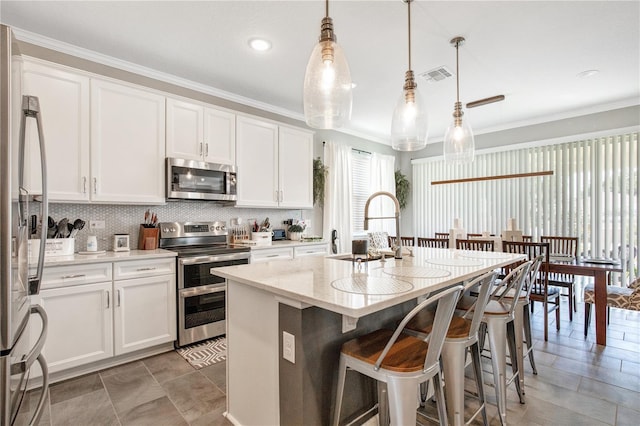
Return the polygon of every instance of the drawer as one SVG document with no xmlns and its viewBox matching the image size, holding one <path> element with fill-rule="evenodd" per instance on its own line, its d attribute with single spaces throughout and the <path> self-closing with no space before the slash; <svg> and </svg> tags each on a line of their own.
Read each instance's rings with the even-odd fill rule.
<svg viewBox="0 0 640 426">
<path fill-rule="evenodd" d="M 126 261 L 114 262 L 113 269 L 114 280 L 128 279 L 171 274 L 175 274 L 176 257 L 172 257 L 170 258 L 165 258 L 148 260 Z"/>
<path fill-rule="evenodd" d="M 264 262 L 275 260 L 286 260 L 293 259 L 293 248 L 278 248 L 276 249 L 252 250 L 251 255 L 251 263 L 255 263 Z"/>
<path fill-rule="evenodd" d="M 324 243 L 319 245 L 313 245 L 298 247 L 294 247 L 294 257 L 299 258 L 297 257 L 314 256 L 326 256 L 328 253 L 328 244 Z"/>
<path fill-rule="evenodd" d="M 65 287 L 93 283 L 103 282 L 112 280 L 112 263 L 102 263 L 78 265 L 66 266 L 48 266 L 44 268 L 41 289 L 47 289 Z"/>
</svg>

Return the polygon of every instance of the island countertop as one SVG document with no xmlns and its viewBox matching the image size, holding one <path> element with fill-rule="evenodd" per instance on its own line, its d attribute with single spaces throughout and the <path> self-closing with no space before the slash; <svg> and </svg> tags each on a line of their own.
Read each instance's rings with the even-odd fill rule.
<svg viewBox="0 0 640 426">
<path fill-rule="evenodd" d="M 360 318 L 364 316 L 474 277 L 491 270 L 505 266 L 522 259 L 524 255 L 495 252 L 486 252 L 412 247 L 413 256 L 406 255 L 401 259 L 388 258 L 383 262 L 378 260 L 356 265 L 350 261 L 332 257 L 309 257 L 290 260 L 215 268 L 216 275 L 251 286 L 304 305 L 315 306 L 354 318 Z"/>
</svg>

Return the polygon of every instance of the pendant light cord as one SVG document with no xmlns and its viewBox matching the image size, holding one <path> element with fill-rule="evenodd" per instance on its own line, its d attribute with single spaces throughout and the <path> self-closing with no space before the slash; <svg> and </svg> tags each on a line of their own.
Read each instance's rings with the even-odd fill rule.
<svg viewBox="0 0 640 426">
<path fill-rule="evenodd" d="M 457 93 L 456 100 L 459 104 L 459 60 L 458 51 L 459 45 L 460 41 L 456 42 L 456 91 Z"/>
<path fill-rule="evenodd" d="M 411 12 L 410 5 L 412 1 L 413 0 L 406 0 L 408 7 L 408 69 L 410 70 L 412 69 L 411 62 Z"/>
<path fill-rule="evenodd" d="M 326 0 L 326 16 L 328 19 L 329 15 L 329 0 Z"/>
</svg>

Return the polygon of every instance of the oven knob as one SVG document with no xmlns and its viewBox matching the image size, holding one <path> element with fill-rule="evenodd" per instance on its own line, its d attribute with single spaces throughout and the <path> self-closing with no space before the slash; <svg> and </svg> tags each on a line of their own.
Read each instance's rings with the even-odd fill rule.
<svg viewBox="0 0 640 426">
<path fill-rule="evenodd" d="M 222 228 L 218 225 L 216 225 L 215 228 L 216 231 L 218 231 Z"/>
<path fill-rule="evenodd" d="M 176 228 L 172 227 L 171 229 L 170 227 L 170 230 L 172 233 L 176 231 Z"/>
<path fill-rule="evenodd" d="M 169 231 L 169 229 L 167 228 L 163 228 L 163 230 L 161 230 L 165 233 L 168 233 Z"/>
<path fill-rule="evenodd" d="M 227 230 L 226 229 L 226 226 L 224 225 L 223 225 L 219 228 L 223 231 Z"/>
</svg>

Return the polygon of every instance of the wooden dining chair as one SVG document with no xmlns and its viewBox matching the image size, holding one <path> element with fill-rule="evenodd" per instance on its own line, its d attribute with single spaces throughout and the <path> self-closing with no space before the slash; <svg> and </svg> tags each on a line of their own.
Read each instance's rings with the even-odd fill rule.
<svg viewBox="0 0 640 426">
<path fill-rule="evenodd" d="M 456 248 L 464 250 L 487 251 L 494 251 L 494 240 L 469 239 L 456 239 Z"/>
<path fill-rule="evenodd" d="M 448 232 L 436 232 L 435 234 L 435 238 L 448 239 L 450 235 Z"/>
<path fill-rule="evenodd" d="M 404 247 L 410 247 L 415 245 L 415 238 L 413 237 L 408 237 L 400 236 L 403 248 Z M 389 246 L 392 247 L 396 245 L 397 238 L 394 236 L 389 236 Z"/>
<path fill-rule="evenodd" d="M 548 341 L 548 321 L 549 313 L 555 311 L 556 321 L 556 329 L 560 330 L 560 292 L 558 288 L 550 286 L 548 279 L 549 257 L 549 243 L 510 242 L 508 241 L 503 241 L 503 251 L 509 253 L 517 253 L 526 254 L 528 259 L 533 260 L 542 254 L 545 258 L 540 267 L 537 280 L 532 285 L 529 298 L 531 302 L 542 302 L 544 311 L 544 340 Z M 534 310 L 534 303 L 530 303 L 532 313 Z"/>
<path fill-rule="evenodd" d="M 575 259 L 577 256 L 578 242 L 578 237 L 576 237 L 541 236 L 540 241 L 549 243 L 550 257 L 560 256 L 570 259 Z M 569 307 L 569 320 L 572 321 L 573 317 L 573 312 L 577 312 L 577 306 L 575 290 L 575 276 L 569 274 L 549 273 L 549 285 L 568 289 Z"/>
<path fill-rule="evenodd" d="M 533 237 L 530 235 L 523 235 L 522 238 L 523 238 L 523 242 L 533 242 Z"/>
<path fill-rule="evenodd" d="M 418 237 L 417 242 L 419 247 L 443 248 L 449 248 L 449 239 L 438 238 Z"/>
<path fill-rule="evenodd" d="M 467 236 L 468 239 L 480 237 L 482 237 L 482 234 L 480 233 L 468 233 Z"/>
</svg>

